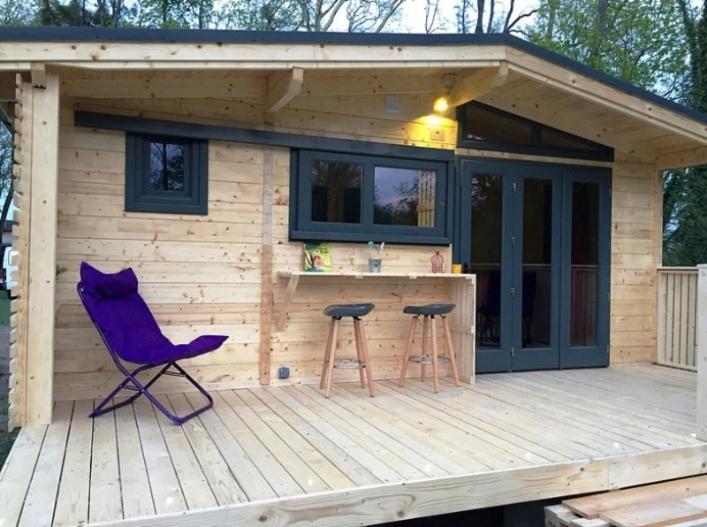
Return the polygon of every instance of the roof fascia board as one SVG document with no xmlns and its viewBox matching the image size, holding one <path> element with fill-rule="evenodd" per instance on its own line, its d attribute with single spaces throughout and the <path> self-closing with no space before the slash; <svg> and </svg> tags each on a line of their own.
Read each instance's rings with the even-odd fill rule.
<svg viewBox="0 0 707 527">
<path fill-rule="evenodd" d="M 223 47 L 232 44 L 247 44 L 251 51 L 279 44 L 283 44 L 295 49 L 307 44 L 326 49 L 317 60 L 327 61 L 332 46 L 386 46 L 393 51 L 399 51 L 402 55 L 395 60 L 404 60 L 406 47 L 423 46 L 426 50 L 438 47 L 463 46 L 469 53 L 469 46 L 480 48 L 506 45 L 587 77 L 700 122 L 707 123 L 707 115 L 657 95 L 514 36 L 505 34 L 404 34 L 273 32 L 215 30 L 163 30 L 106 28 L 29 27 L 16 28 L 0 28 L 0 42 L 23 42 L 28 43 L 69 42 L 77 48 L 84 48 L 75 43 L 152 43 L 155 50 L 157 44 L 191 43 L 202 44 L 202 49 L 212 46 Z M 155 59 L 144 54 L 144 46 L 139 46 L 143 51 L 140 61 L 147 62 Z M 95 55 L 84 60 L 90 61 L 109 60 L 105 57 L 98 57 Z M 45 44 L 43 56 L 36 60 L 47 60 Z M 413 55 L 419 53 L 419 49 L 406 51 Z M 302 65 L 291 63 L 284 67 L 292 67 Z M 19 65 L 15 58 L 6 57 Z M 505 60 L 504 56 L 495 60 Z M 3 59 L 0 55 L 0 68 Z M 408 55 L 409 60 L 416 60 Z"/>
</svg>

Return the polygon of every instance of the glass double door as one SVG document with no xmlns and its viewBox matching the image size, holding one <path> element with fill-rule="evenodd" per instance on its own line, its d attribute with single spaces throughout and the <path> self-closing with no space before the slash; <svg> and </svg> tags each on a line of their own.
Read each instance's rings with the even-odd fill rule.
<svg viewBox="0 0 707 527">
<path fill-rule="evenodd" d="M 476 335 L 478 372 L 492 372 L 601 366 L 608 366 L 610 218 L 610 171 L 603 169 L 521 162 L 465 160 L 461 161 L 460 223 L 457 233 L 460 258 L 466 271 L 477 275 L 477 310 Z"/>
</svg>

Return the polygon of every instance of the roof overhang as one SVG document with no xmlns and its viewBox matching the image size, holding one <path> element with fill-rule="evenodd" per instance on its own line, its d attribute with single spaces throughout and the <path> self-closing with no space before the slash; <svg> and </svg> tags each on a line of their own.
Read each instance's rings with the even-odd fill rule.
<svg viewBox="0 0 707 527">
<path fill-rule="evenodd" d="M 303 90 L 307 90 L 307 72 L 351 71 L 362 77 L 371 76 L 419 75 L 430 82 L 430 93 L 439 89 L 442 76 L 447 73 L 463 74 L 480 69 L 507 68 L 508 81 L 477 95 L 480 100 L 571 133 L 611 146 L 626 153 L 654 161 L 661 167 L 702 163 L 707 156 L 707 115 L 700 113 L 510 35 L 440 35 L 164 30 L 38 27 L 38 28 L 0 28 L 0 70 L 31 72 L 40 62 L 50 68 L 87 72 L 110 71 L 150 72 L 188 70 L 209 70 L 215 75 L 230 72 L 250 72 L 305 71 Z M 429 80 L 432 71 L 438 74 L 436 83 Z"/>
</svg>

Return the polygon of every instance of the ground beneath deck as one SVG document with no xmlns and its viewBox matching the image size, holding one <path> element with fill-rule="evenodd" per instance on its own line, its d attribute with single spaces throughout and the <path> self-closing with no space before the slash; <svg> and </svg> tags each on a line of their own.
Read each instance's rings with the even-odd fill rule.
<svg viewBox="0 0 707 527">
<path fill-rule="evenodd" d="M 372 399 L 356 384 L 337 384 L 329 401 L 312 385 L 215 392 L 215 409 L 179 428 L 172 425 L 144 401 L 93 421 L 86 418 L 93 401 L 57 403 L 54 423 L 48 427 L 23 429 L 0 476 L 0 525 L 62 526 L 84 524 L 115 525 L 128 518 L 144 518 L 129 525 L 280 525 L 318 520 L 317 525 L 362 525 L 608 489 L 702 473 L 707 465 L 707 447 L 695 439 L 695 376 L 691 373 L 645 364 L 604 369 L 484 375 L 472 387 L 456 388 L 445 382 L 439 394 L 432 393 L 430 383 L 410 382 L 403 390 L 391 382 L 377 383 L 378 395 Z M 194 394 L 175 394 L 162 399 L 180 414 L 201 402 Z"/>
</svg>

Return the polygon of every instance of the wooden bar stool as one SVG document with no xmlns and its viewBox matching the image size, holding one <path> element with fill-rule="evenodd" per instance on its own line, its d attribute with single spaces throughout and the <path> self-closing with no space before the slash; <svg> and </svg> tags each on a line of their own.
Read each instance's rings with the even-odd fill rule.
<svg viewBox="0 0 707 527">
<path fill-rule="evenodd" d="M 433 383 L 434 391 L 438 393 L 438 363 L 440 358 L 437 347 L 437 338 L 436 317 L 441 317 L 445 334 L 446 348 L 446 355 L 451 364 L 452 373 L 456 386 L 460 385 L 459 376 L 448 321 L 446 316 L 455 308 L 455 304 L 431 304 L 419 306 L 406 306 L 402 312 L 413 315 L 411 326 L 404 354 L 399 384 L 402 388 L 404 386 L 406 371 L 410 361 L 421 363 L 421 381 L 425 380 L 425 366 L 431 363 L 433 372 Z M 419 316 L 423 316 L 423 326 L 422 349 L 420 355 L 412 356 L 411 351 Z M 428 333 L 431 333 L 431 358 L 428 352 Z"/>
<path fill-rule="evenodd" d="M 325 308 L 324 315 L 331 317 L 330 327 L 320 381 L 320 389 L 325 389 L 325 395 L 328 399 L 330 395 L 334 368 L 351 369 L 359 369 L 361 386 L 365 387 L 364 369 L 367 380 L 369 392 L 372 398 L 374 394 L 373 385 L 366 338 L 361 318 L 369 313 L 375 306 L 369 302 L 365 304 L 353 304 L 331 305 Z M 336 359 L 337 343 L 339 323 L 343 317 L 352 317 L 353 321 L 357 354 L 357 359 Z"/>
</svg>

